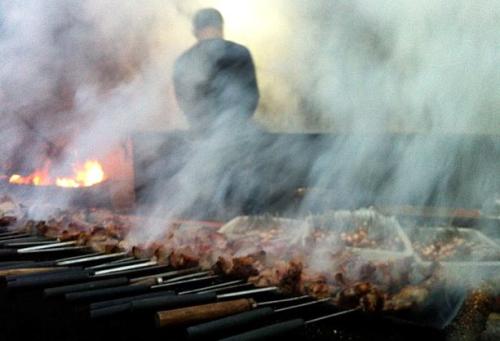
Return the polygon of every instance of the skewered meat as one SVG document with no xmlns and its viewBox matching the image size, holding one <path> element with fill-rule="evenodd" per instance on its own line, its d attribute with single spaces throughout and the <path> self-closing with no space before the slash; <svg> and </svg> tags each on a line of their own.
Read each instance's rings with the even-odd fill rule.
<svg viewBox="0 0 500 341">
<path fill-rule="evenodd" d="M 364 246 L 371 232 L 361 223 L 356 221 L 354 235 L 345 234 L 339 238 L 335 231 L 305 228 L 297 233 L 288 233 L 283 226 L 274 226 L 268 231 L 259 230 L 225 234 L 209 227 L 192 224 L 163 224 L 165 233 L 152 242 L 139 244 L 125 234 L 131 233 L 134 220 L 97 211 L 80 211 L 76 212 L 62 212 L 44 222 L 25 221 L 22 226 L 28 231 L 65 240 L 77 240 L 79 245 L 87 245 L 98 251 L 107 252 L 127 250 L 134 256 L 151 258 L 179 269 L 196 266 L 246 280 L 258 286 L 278 286 L 283 292 L 295 294 L 308 294 L 317 298 L 332 297 L 340 307 L 361 307 L 367 311 L 408 309 L 425 301 L 429 293 L 430 282 L 426 276 L 421 284 L 410 281 L 409 273 L 411 269 L 409 260 L 393 261 L 375 261 L 363 258 L 347 248 Z M 331 238 L 336 238 L 344 244 L 332 250 Z"/>
<path fill-rule="evenodd" d="M 190 246 L 186 246 L 172 252 L 168 257 L 169 265 L 177 269 L 181 269 L 193 267 L 199 265 L 199 258 Z"/>
<path fill-rule="evenodd" d="M 300 293 L 300 288 L 301 276 L 303 268 L 303 264 L 301 262 L 291 261 L 287 265 L 286 269 L 284 269 L 284 272 L 280 279 L 279 286 L 283 291 L 287 293 L 296 294 Z"/>
<path fill-rule="evenodd" d="M 306 271 L 302 272 L 301 285 L 301 292 L 318 298 L 324 298 L 333 296 L 339 289 L 339 288 L 328 284 L 327 277 L 321 274 L 319 275 L 308 275 Z"/>
<path fill-rule="evenodd" d="M 0 218 L 0 227 L 4 227 L 8 226 L 13 225 L 17 222 L 17 218 L 13 216 L 3 216 L 1 217 Z"/>
<path fill-rule="evenodd" d="M 399 292 L 393 295 L 387 300 L 385 302 L 383 309 L 386 311 L 396 311 L 407 310 L 419 306 L 425 302 L 429 295 L 429 290 L 422 286 L 407 286 L 402 288 Z"/>
<path fill-rule="evenodd" d="M 500 252 L 489 244 L 485 243 L 482 239 L 477 237 L 473 231 L 466 231 L 456 228 L 417 228 L 410 231 L 410 236 L 414 250 L 424 261 L 438 261 L 442 262 L 451 261 L 493 261 L 500 260 Z"/>
<path fill-rule="evenodd" d="M 243 257 L 235 257 L 231 259 L 227 256 L 220 256 L 216 262 L 213 268 L 216 272 L 222 273 L 236 277 L 244 279 L 249 279 L 250 277 L 259 275 L 259 274 L 263 267 L 261 261 L 265 260 L 266 254 L 262 251 L 255 254 L 253 254 Z"/>
<path fill-rule="evenodd" d="M 370 293 L 374 289 L 371 283 L 365 282 L 360 282 L 342 289 L 336 296 L 336 301 L 340 306 L 353 308 L 360 306 L 360 301 L 366 294 Z"/>
</svg>

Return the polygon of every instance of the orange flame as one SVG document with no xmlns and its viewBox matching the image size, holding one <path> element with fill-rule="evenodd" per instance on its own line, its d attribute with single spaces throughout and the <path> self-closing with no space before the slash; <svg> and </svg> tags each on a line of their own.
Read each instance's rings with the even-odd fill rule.
<svg viewBox="0 0 500 341">
<path fill-rule="evenodd" d="M 101 165 L 96 161 L 88 161 L 84 163 L 83 169 L 75 169 L 75 176 L 72 178 L 64 178 L 66 177 L 56 179 L 56 185 L 62 187 L 88 187 L 99 183 L 104 180 L 104 172 Z"/>
<path fill-rule="evenodd" d="M 69 177 L 57 177 L 55 181 L 52 180 L 48 173 L 48 167 L 44 167 L 43 171 L 35 171 L 32 175 L 24 176 L 17 174 L 10 176 L 9 182 L 14 184 L 33 185 L 37 186 L 54 185 L 61 187 L 69 187 L 73 188 L 84 187 L 89 187 L 99 183 L 105 180 L 105 174 L 100 162 L 93 160 L 89 160 L 84 163 L 83 166 L 75 166 L 73 176 Z"/>
</svg>

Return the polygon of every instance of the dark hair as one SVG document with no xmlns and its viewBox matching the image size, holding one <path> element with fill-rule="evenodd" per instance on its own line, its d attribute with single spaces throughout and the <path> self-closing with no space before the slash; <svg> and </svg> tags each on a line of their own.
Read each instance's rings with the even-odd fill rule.
<svg viewBox="0 0 500 341">
<path fill-rule="evenodd" d="M 195 31 L 197 31 L 207 27 L 211 27 L 222 28 L 224 22 L 222 14 L 217 10 L 213 8 L 206 8 L 198 11 L 196 13 L 193 20 L 193 26 Z"/>
</svg>

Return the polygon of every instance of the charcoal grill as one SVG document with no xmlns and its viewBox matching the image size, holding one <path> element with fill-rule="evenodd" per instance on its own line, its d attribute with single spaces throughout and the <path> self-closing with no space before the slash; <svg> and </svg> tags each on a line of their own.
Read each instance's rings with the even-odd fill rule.
<svg viewBox="0 0 500 341">
<path fill-rule="evenodd" d="M 38 236 L 8 233 L 0 234 L 0 249 L 8 260 L 0 258 L 1 302 L 0 306 L 1 334 L 8 340 L 16 340 L 36 334 L 39 340 L 134 340 L 146 335 L 177 340 L 216 339 L 233 337 L 237 334 L 238 339 L 252 339 L 279 338 L 291 335 L 306 340 L 396 340 L 446 339 L 449 329 L 433 325 L 438 313 L 430 309 L 413 316 L 391 316 L 365 313 L 358 309 L 342 310 L 326 302 L 316 301 L 309 297 L 286 297 L 274 288 L 256 288 L 238 279 L 218 275 L 195 268 L 180 270 L 157 264 L 149 260 L 128 257 L 126 253 L 104 254 L 78 248 L 70 243 L 61 245 Z M 463 301 L 463 294 L 444 302 L 435 302 L 437 307 L 445 303 L 459 306 Z M 200 307 L 205 307 L 205 315 L 193 318 L 194 313 L 186 315 L 188 311 L 200 313 Z M 26 273 L 15 273 L 22 268 L 31 269 Z M 55 248 L 64 248 L 64 251 L 51 252 Z M 27 248 L 33 252 L 19 252 Z M 220 306 L 224 306 L 226 310 L 221 313 Z M 234 309 L 237 301 L 239 309 Z"/>
</svg>

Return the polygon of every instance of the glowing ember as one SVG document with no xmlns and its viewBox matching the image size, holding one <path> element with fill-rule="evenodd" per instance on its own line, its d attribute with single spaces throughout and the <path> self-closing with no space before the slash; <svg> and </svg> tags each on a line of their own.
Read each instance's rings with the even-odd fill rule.
<svg viewBox="0 0 500 341">
<path fill-rule="evenodd" d="M 72 187 L 70 188 L 87 187 L 92 186 L 105 180 L 105 174 L 101 165 L 98 161 L 90 160 L 79 166 L 74 167 L 74 172 L 72 177 L 57 177 L 54 183 L 48 172 L 48 167 L 44 167 L 44 171 L 37 171 L 32 174 L 27 176 L 23 176 L 16 174 L 10 176 L 9 181 L 10 183 L 26 185 L 33 185 L 37 186 L 54 185 L 61 187 Z"/>
</svg>

